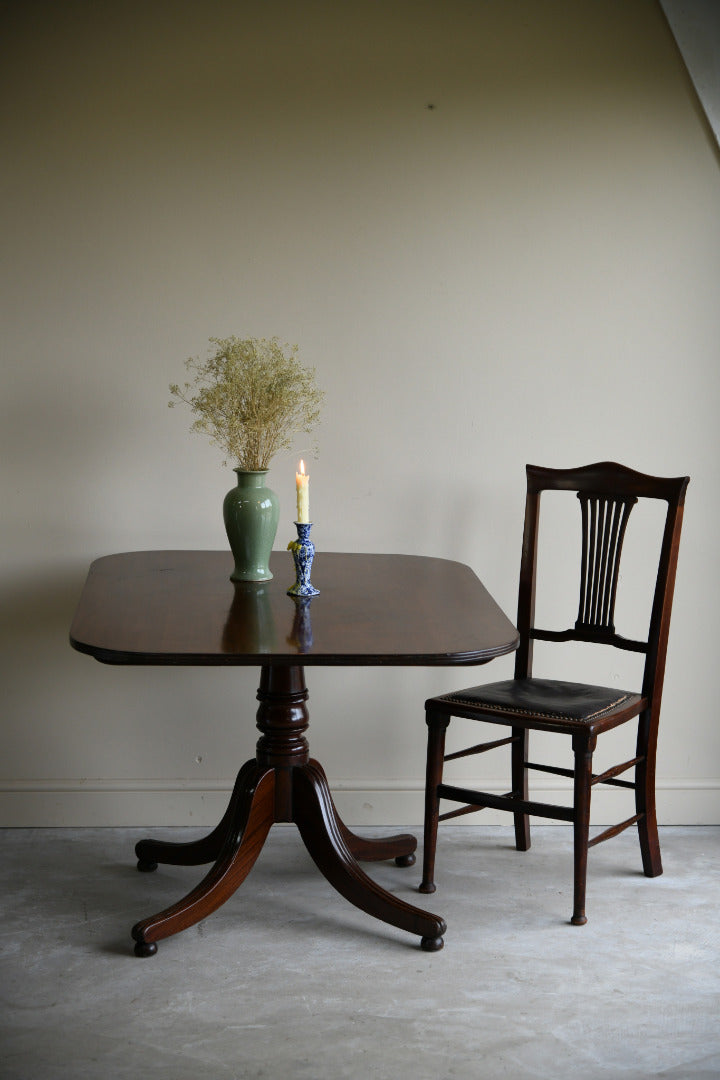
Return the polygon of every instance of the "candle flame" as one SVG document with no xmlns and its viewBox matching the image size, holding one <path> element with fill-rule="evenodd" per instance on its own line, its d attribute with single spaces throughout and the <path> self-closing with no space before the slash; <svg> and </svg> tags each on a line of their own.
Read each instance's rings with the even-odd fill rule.
<svg viewBox="0 0 720 1080">
<path fill-rule="evenodd" d="M 301 459 L 299 467 L 300 474 L 305 475 L 305 471 L 304 460 Z"/>
</svg>

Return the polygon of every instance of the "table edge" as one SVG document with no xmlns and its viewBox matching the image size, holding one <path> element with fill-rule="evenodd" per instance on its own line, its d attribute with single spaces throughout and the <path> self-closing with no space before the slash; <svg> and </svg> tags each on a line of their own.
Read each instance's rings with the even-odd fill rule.
<svg viewBox="0 0 720 1080">
<path fill-rule="evenodd" d="M 515 652 L 519 644 L 519 633 L 513 640 L 490 650 L 453 654 L 400 654 L 390 657 L 385 654 L 344 654 L 340 656 L 332 654 L 250 654 L 246 655 L 230 654 L 189 654 L 138 653 L 111 650 L 92 646 L 75 638 L 71 634 L 68 641 L 74 650 L 89 656 L 104 664 L 118 666 L 208 666 L 255 667 L 262 666 L 317 667 L 353 667 L 372 666 L 395 667 L 436 667 L 479 666 L 499 657 Z"/>
</svg>

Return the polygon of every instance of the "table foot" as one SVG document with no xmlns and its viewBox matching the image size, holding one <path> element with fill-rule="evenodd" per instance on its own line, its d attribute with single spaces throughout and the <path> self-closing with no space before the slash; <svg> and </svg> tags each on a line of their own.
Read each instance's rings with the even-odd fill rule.
<svg viewBox="0 0 720 1080">
<path fill-rule="evenodd" d="M 156 942 L 187 928 L 205 918 L 225 902 L 237 889 L 253 867 L 275 818 L 275 775 L 273 769 L 263 769 L 251 762 L 255 777 L 247 765 L 241 770 L 233 797 L 237 818 L 225 840 L 223 848 L 212 868 L 199 885 L 178 902 L 157 914 L 139 922 L 132 928 L 132 936 L 135 941 L 135 955 L 144 957 L 152 955 L 157 951 Z M 240 778 L 243 777 L 243 789 L 239 790 Z"/>
<path fill-rule="evenodd" d="M 154 956 L 157 952 L 157 945 L 153 942 L 145 942 L 141 940 L 135 942 L 134 949 L 134 955 L 139 958 Z"/>
<path fill-rule="evenodd" d="M 188 866 L 201 865 L 214 862 L 218 859 L 228 836 L 232 833 L 238 813 L 239 804 L 257 768 L 257 763 L 253 758 L 244 765 L 237 776 L 231 799 L 221 821 L 207 836 L 195 841 L 179 843 L 147 839 L 140 840 L 135 847 L 135 853 L 138 859 L 137 870 L 144 872 L 151 872 L 157 869 L 159 863 L 171 865 Z"/>
<path fill-rule="evenodd" d="M 432 951 L 442 948 L 442 936 L 446 929 L 446 923 L 437 916 L 414 907 L 383 889 L 362 871 L 346 837 L 359 841 L 342 822 L 334 806 L 323 770 L 311 760 L 306 766 L 294 769 L 293 798 L 294 818 L 308 851 L 320 870 L 337 891 L 358 908 L 379 919 L 421 937 L 422 942 L 433 942 Z"/>
<path fill-rule="evenodd" d="M 429 952 L 435 952 L 441 950 L 444 946 L 444 940 L 442 936 L 432 938 L 424 936 L 421 940 L 421 950 Z"/>
</svg>

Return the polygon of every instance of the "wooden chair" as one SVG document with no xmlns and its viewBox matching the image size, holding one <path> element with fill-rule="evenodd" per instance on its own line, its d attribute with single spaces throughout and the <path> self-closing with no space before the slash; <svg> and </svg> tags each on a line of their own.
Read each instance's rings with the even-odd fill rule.
<svg viewBox="0 0 720 1080">
<path fill-rule="evenodd" d="M 423 877 L 420 892 L 435 892 L 434 869 L 438 821 L 489 807 L 513 812 L 517 850 L 530 848 L 529 814 L 574 823 L 574 904 L 571 923 L 586 924 L 585 897 L 588 848 L 637 823 L 644 873 L 651 878 L 662 873 L 655 805 L 655 757 L 668 636 L 687 477 L 655 478 L 611 462 L 567 470 L 527 466 L 527 491 L 517 619 L 520 640 L 513 679 L 463 690 L 428 699 L 425 706 L 428 735 Z M 574 627 L 560 632 L 537 629 L 534 620 L 540 501 L 542 491 L 576 492 L 581 511 L 582 541 L 579 609 Z M 647 641 L 630 640 L 615 633 L 614 614 L 621 554 L 628 519 L 637 499 L 663 500 L 667 506 Z M 639 693 L 610 687 L 532 677 L 533 644 L 537 640 L 554 642 L 577 641 L 596 643 L 645 654 L 643 682 Z M 504 796 L 443 784 L 443 762 L 480 753 L 508 743 L 511 747 L 511 792 Z M 603 783 L 635 790 L 635 815 L 589 840 L 590 802 L 593 785 Z M 591 770 L 598 735 L 638 717 L 635 757 L 596 775 Z M 510 736 L 445 755 L 445 734 L 452 716 L 509 726 Z M 527 759 L 529 730 L 562 733 L 572 738 L 573 769 L 538 764 Z M 536 771 L 573 778 L 574 792 L 572 808 L 528 800 L 528 771 Z M 463 803 L 462 807 L 439 815 L 440 799 Z M 634 768 L 634 781 L 618 779 L 621 773 Z"/>
</svg>

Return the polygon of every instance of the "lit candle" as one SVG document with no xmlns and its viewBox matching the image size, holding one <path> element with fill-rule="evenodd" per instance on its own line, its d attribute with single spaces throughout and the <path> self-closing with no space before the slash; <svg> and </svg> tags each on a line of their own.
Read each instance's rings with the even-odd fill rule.
<svg viewBox="0 0 720 1080">
<path fill-rule="evenodd" d="M 309 476 L 305 471 L 304 461 L 301 459 L 299 467 L 300 471 L 296 473 L 297 505 L 297 523 L 310 523 L 309 508 Z"/>
</svg>

